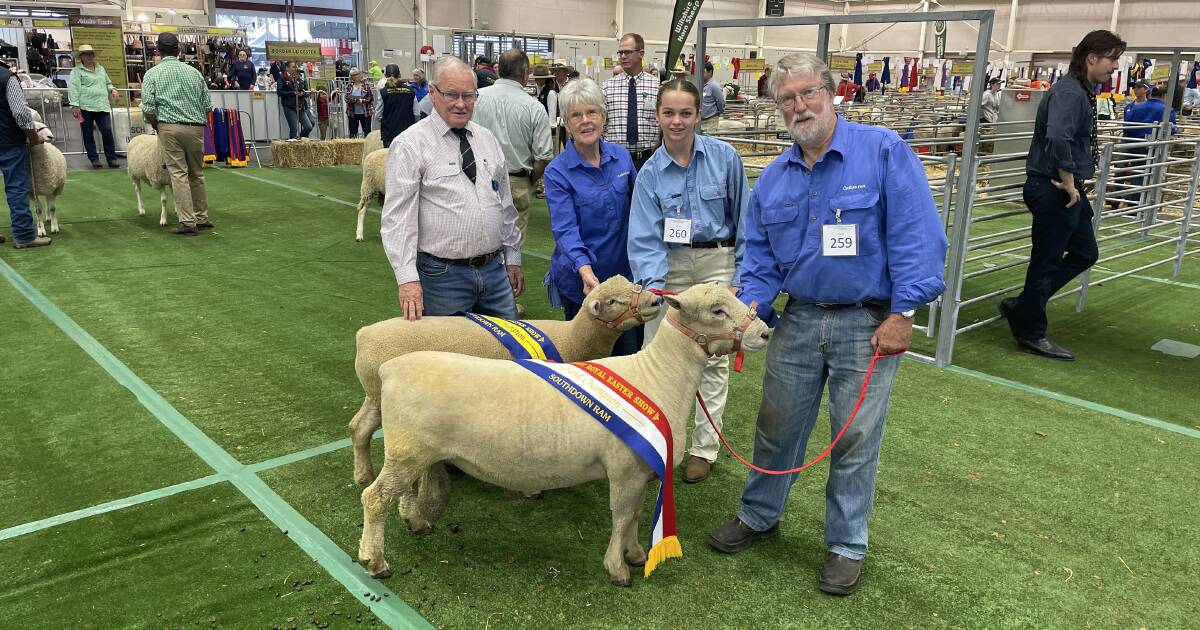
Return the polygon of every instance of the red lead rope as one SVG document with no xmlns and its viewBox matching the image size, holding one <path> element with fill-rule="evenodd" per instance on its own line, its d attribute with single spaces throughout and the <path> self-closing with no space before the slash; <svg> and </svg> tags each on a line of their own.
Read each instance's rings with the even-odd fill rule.
<svg viewBox="0 0 1200 630">
<path fill-rule="evenodd" d="M 735 451 L 715 424 L 702 398 L 697 391 L 696 398 L 710 425 L 717 434 L 722 443 L 732 456 L 744 465 L 760 473 L 771 475 L 780 475 L 798 473 L 816 464 L 826 457 L 840 440 L 854 421 L 861 406 L 864 401 L 877 361 L 882 358 L 897 356 L 902 353 L 884 355 L 876 351 L 870 363 L 854 407 L 846 423 L 824 451 L 813 460 L 798 467 L 786 470 L 770 470 L 759 467 L 747 460 Z"/>
</svg>

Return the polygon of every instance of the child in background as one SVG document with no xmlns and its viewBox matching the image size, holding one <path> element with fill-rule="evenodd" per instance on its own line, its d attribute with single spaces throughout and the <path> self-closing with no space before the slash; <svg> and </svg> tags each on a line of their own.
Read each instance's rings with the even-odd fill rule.
<svg viewBox="0 0 1200 630">
<path fill-rule="evenodd" d="M 328 94 L 323 90 L 317 92 L 316 103 L 317 115 L 320 132 L 320 137 L 323 141 L 328 139 L 329 115 Z"/>
</svg>

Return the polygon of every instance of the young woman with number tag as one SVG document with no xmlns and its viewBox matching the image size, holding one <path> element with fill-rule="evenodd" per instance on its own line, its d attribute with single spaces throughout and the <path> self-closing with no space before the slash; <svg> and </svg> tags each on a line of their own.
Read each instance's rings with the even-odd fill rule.
<svg viewBox="0 0 1200 630">
<path fill-rule="evenodd" d="M 741 219 L 750 191 L 741 158 L 730 144 L 695 132 L 700 119 L 701 95 L 691 82 L 677 79 L 661 84 L 654 113 L 662 131 L 662 144 L 638 173 L 630 215 L 628 252 L 634 279 L 647 288 L 681 291 L 695 284 L 714 282 L 732 287 L 738 286 L 737 272 L 743 248 Z M 685 474 L 685 481 L 692 484 L 706 479 L 719 450 L 719 440 L 698 409 Z M 717 426 L 721 426 L 727 391 L 729 367 L 727 357 L 710 358 L 700 384 L 700 393 Z M 646 323 L 646 344 L 652 339 L 662 319 Z"/>
</svg>

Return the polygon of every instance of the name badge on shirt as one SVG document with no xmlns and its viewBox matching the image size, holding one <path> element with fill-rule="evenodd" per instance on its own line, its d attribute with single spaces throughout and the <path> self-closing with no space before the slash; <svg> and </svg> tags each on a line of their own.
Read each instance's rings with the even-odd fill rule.
<svg viewBox="0 0 1200 630">
<path fill-rule="evenodd" d="M 843 224 L 822 225 L 822 250 L 823 256 L 857 256 L 857 224 Z"/>
<path fill-rule="evenodd" d="M 664 225 L 664 240 L 666 243 L 687 244 L 691 244 L 692 226 L 692 219 L 672 218 L 666 218 Z"/>
</svg>

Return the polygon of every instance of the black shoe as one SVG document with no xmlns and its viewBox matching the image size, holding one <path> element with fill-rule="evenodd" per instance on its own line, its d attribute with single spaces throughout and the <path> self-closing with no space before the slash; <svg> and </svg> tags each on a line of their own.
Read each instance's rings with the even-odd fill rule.
<svg viewBox="0 0 1200 630">
<path fill-rule="evenodd" d="M 120 168 L 120 166 L 117 162 L 113 161 L 109 162 L 108 163 L 108 167 L 111 168 Z"/>
<path fill-rule="evenodd" d="M 172 234 L 188 236 L 198 235 L 199 231 L 195 226 L 190 226 L 183 224 L 181 224 L 172 230 Z"/>
<path fill-rule="evenodd" d="M 1021 351 L 1053 359 L 1067 361 L 1074 361 L 1075 357 L 1071 352 L 1045 337 L 1037 339 L 1022 339 L 1018 340 L 1018 346 Z"/>
<path fill-rule="evenodd" d="M 1019 332 L 1016 320 L 1014 316 L 1018 306 L 1018 300 L 1015 298 L 1005 298 L 998 305 L 998 310 L 1002 318 L 1006 319 L 1011 333 L 1015 339 L 1020 340 L 1021 336 Z"/>
<path fill-rule="evenodd" d="M 775 537 L 778 533 L 778 522 L 767 530 L 761 532 L 754 530 L 735 517 L 735 518 L 712 532 L 709 538 L 709 544 L 715 549 L 724 553 L 737 553 L 750 547 L 753 543 Z"/>
<path fill-rule="evenodd" d="M 96 169 L 100 169 L 103 168 L 102 164 L 97 160 L 92 160 L 90 161 L 92 168 Z"/>
<path fill-rule="evenodd" d="M 6 238 L 2 235 L 0 235 L 0 243 L 4 243 L 6 240 Z"/>
<path fill-rule="evenodd" d="M 862 560 L 854 560 L 833 552 L 828 552 L 820 575 L 819 588 L 822 592 L 837 595 L 848 595 L 856 592 L 861 572 Z"/>
<path fill-rule="evenodd" d="M 212 229 L 215 227 L 210 221 L 204 221 L 206 222 L 197 223 L 196 228 L 201 231 Z"/>
</svg>

